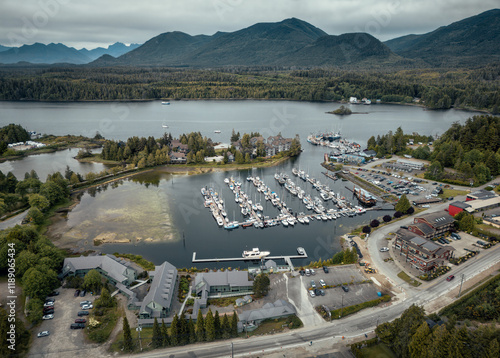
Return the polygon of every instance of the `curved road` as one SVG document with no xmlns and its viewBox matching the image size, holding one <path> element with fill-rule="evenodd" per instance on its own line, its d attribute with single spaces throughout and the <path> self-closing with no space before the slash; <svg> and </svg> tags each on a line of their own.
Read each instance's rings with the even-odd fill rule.
<svg viewBox="0 0 500 358">
<path fill-rule="evenodd" d="M 133 357 L 231 357 L 231 349 L 233 349 L 233 356 L 248 356 L 252 354 L 267 354 L 297 347 L 306 347 L 311 340 L 316 343 L 323 341 L 329 341 L 332 346 L 342 341 L 342 337 L 349 338 L 357 337 L 373 331 L 377 324 L 393 320 L 398 317 L 412 304 L 425 305 L 440 299 L 461 284 L 459 279 L 447 283 L 444 278 L 440 278 L 416 288 L 411 286 L 397 277 L 397 273 L 386 269 L 380 254 L 379 248 L 387 244 L 386 236 L 389 232 L 393 232 L 401 225 L 409 224 L 413 218 L 409 217 L 383 227 L 373 233 L 369 238 L 368 247 L 373 265 L 383 274 L 398 285 L 406 290 L 406 294 L 399 297 L 391 303 L 381 308 L 377 307 L 366 309 L 352 316 L 331 322 L 323 322 L 318 326 L 308 327 L 285 333 L 220 342 L 193 345 L 175 348 L 164 349 L 137 355 Z M 497 245 L 461 265 L 453 268 L 454 275 L 459 278 L 463 273 L 468 280 L 500 262 L 499 245 Z M 430 209 L 426 212 L 442 211 L 448 205 L 444 203 Z"/>
</svg>

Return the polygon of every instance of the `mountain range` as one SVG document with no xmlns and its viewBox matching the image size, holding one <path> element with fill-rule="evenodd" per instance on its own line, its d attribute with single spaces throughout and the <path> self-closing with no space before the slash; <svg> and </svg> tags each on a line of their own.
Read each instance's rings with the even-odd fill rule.
<svg viewBox="0 0 500 358">
<path fill-rule="evenodd" d="M 63 44 L 57 44 L 51 43 L 47 45 L 39 43 L 28 45 L 24 45 L 20 47 L 10 47 L 0 46 L 0 63 L 11 64 L 21 62 L 27 62 L 35 64 L 71 63 L 74 64 L 85 64 L 91 62 L 100 57 L 106 54 L 117 57 L 140 46 L 140 44 L 132 44 L 128 46 L 122 43 L 118 42 L 105 48 L 100 47 L 90 50 L 84 49 L 78 50 L 72 47 L 68 47 Z"/>
<path fill-rule="evenodd" d="M 411 34 L 383 42 L 366 33 L 349 33 L 336 36 L 327 34 L 322 30 L 304 21 L 293 18 L 274 23 L 259 23 L 234 32 L 218 32 L 213 35 L 198 35 L 194 36 L 178 31 L 164 33 L 152 38 L 141 45 L 134 44 L 129 46 L 119 43 L 110 46 L 106 49 L 79 50 L 60 44 L 36 44 L 7 49 L 0 47 L 0 63 L 8 64 L 23 61 L 34 63 L 59 63 L 63 62 L 96 66 L 158 66 L 202 68 L 228 66 L 277 66 L 290 67 L 347 66 L 355 68 L 367 66 L 389 66 L 436 67 L 475 66 L 500 61 L 500 9 L 494 9 L 439 28 L 431 32 L 419 35 Z"/>
</svg>

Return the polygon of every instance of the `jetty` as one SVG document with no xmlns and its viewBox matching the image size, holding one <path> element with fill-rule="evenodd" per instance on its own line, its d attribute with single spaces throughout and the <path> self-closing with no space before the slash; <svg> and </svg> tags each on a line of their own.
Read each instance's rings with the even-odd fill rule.
<svg viewBox="0 0 500 358">
<path fill-rule="evenodd" d="M 217 258 L 210 258 L 200 259 L 196 257 L 196 252 L 193 252 L 192 263 L 228 262 L 241 261 L 249 261 L 253 262 L 257 261 L 274 260 L 284 260 L 292 268 L 291 260 L 296 259 L 301 259 L 308 258 L 307 252 L 304 249 L 304 254 L 288 255 L 268 256 L 260 259 L 252 258 L 239 257 Z"/>
</svg>

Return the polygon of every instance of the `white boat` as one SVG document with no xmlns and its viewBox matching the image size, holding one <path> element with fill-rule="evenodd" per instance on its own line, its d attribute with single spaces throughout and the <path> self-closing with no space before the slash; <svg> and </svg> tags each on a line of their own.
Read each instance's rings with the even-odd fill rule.
<svg viewBox="0 0 500 358">
<path fill-rule="evenodd" d="M 303 220 L 305 224 L 309 224 L 310 222 L 309 218 L 307 217 L 303 217 Z"/>
<path fill-rule="evenodd" d="M 170 105 L 170 102 L 166 101 L 162 101 L 162 105 Z"/>
<path fill-rule="evenodd" d="M 301 217 L 299 217 L 298 220 L 299 223 L 304 224 L 305 224 L 304 219 Z"/>
<path fill-rule="evenodd" d="M 270 255 L 270 252 L 268 251 L 260 251 L 259 248 L 254 248 L 250 251 L 243 251 L 243 253 L 242 257 L 245 258 L 256 259 L 260 259 Z"/>
<path fill-rule="evenodd" d="M 223 219 L 219 216 L 217 216 L 216 221 L 217 219 L 217 223 L 221 228 L 224 224 L 224 223 Z"/>
<path fill-rule="evenodd" d="M 215 131 L 213 132 L 218 134 L 222 132 L 219 130 L 213 130 Z"/>
<path fill-rule="evenodd" d="M 164 122 L 162 125 L 163 128 L 168 128 L 168 124 L 167 126 Z"/>
<path fill-rule="evenodd" d="M 285 219 L 284 218 L 281 222 L 284 227 L 288 227 L 289 225 L 288 221 Z"/>
<path fill-rule="evenodd" d="M 297 249 L 297 253 L 300 255 L 305 255 L 305 251 L 303 247 L 298 247 Z"/>
<path fill-rule="evenodd" d="M 289 225 L 294 226 L 295 224 L 295 219 L 291 218 L 290 218 L 286 221 L 288 221 Z"/>
</svg>

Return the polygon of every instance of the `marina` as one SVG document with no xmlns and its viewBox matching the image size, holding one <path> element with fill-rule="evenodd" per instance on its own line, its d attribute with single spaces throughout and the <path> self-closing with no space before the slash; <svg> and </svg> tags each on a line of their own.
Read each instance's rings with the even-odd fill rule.
<svg viewBox="0 0 500 358">
<path fill-rule="evenodd" d="M 234 195 L 234 199 L 240 210 L 242 216 L 247 219 L 240 221 L 228 219 L 224 201 L 214 189 L 209 187 L 201 187 L 201 193 L 204 199 L 204 206 L 209 209 L 218 226 L 227 230 L 250 227 L 265 228 L 281 225 L 285 227 L 293 227 L 298 223 L 306 226 L 314 220 L 321 221 L 335 220 L 341 217 L 351 217 L 367 212 L 362 206 L 354 205 L 343 196 L 335 192 L 315 178 L 311 177 L 302 170 L 292 167 L 292 174 L 303 181 L 312 185 L 319 195 L 312 196 L 296 183 L 285 173 L 275 173 L 274 178 L 282 189 L 297 197 L 309 212 L 307 214 L 302 211 L 295 213 L 278 194 L 263 182 L 259 176 L 249 176 L 245 179 L 254 186 L 259 194 L 264 196 L 266 201 L 272 204 L 279 212 L 277 216 L 272 218 L 264 214 L 263 206 L 260 202 L 252 201 L 251 197 L 243 190 L 243 183 L 231 177 L 223 180 Z M 332 202 L 335 208 L 328 208 L 326 204 L 328 200 Z"/>
</svg>

